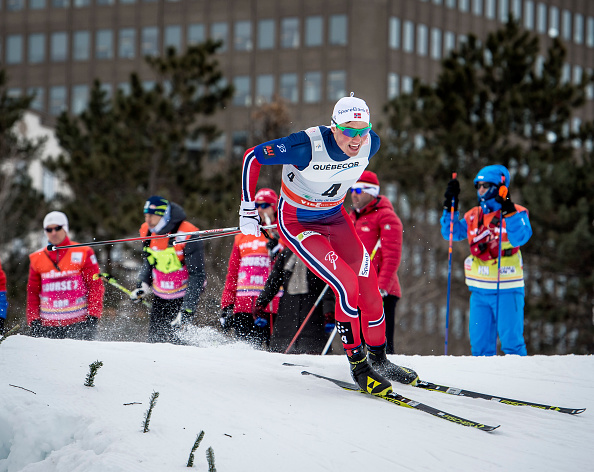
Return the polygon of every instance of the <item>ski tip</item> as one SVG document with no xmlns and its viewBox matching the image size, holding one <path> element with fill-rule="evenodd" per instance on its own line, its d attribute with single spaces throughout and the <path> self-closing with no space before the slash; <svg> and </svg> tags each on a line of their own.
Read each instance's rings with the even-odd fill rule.
<svg viewBox="0 0 594 472">
<path fill-rule="evenodd" d="M 304 370 L 304 371 L 301 372 L 302 375 L 313 375 L 309 372 Z"/>
<path fill-rule="evenodd" d="M 480 429 L 487 432 L 491 432 L 499 428 L 500 428 L 501 425 L 492 426 L 484 425 L 484 427 Z"/>
<path fill-rule="evenodd" d="M 574 409 L 574 410 L 569 413 L 573 415 L 584 413 L 582 412 L 586 411 L 586 408 L 583 408 L 579 409 Z"/>
</svg>

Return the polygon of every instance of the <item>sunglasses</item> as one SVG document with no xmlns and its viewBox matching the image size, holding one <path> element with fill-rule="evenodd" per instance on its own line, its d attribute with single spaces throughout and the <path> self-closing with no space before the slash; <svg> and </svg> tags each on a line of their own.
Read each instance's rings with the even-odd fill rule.
<svg viewBox="0 0 594 472">
<path fill-rule="evenodd" d="M 368 135 L 372 127 L 371 122 L 367 127 L 360 129 L 351 128 L 342 126 L 336 123 L 334 119 L 331 120 L 335 125 L 338 130 L 342 132 L 342 134 L 350 138 L 354 138 L 357 136 L 366 137 L 364 136 Z"/>
<path fill-rule="evenodd" d="M 361 194 L 363 191 L 363 189 L 361 188 L 351 188 L 350 191 L 352 193 Z"/>
<path fill-rule="evenodd" d="M 476 189 L 480 189 L 481 187 L 485 189 L 488 189 L 492 187 L 493 185 L 492 183 L 488 182 L 485 182 L 481 183 L 476 183 L 475 186 Z"/>
<path fill-rule="evenodd" d="M 261 203 L 255 203 L 255 207 L 258 208 L 266 209 L 272 206 L 270 205 L 272 204 L 265 202 Z"/>
<path fill-rule="evenodd" d="M 61 230 L 62 230 L 63 226 L 55 226 L 57 227 L 48 228 L 50 227 L 44 229 L 47 233 L 58 232 Z"/>
</svg>

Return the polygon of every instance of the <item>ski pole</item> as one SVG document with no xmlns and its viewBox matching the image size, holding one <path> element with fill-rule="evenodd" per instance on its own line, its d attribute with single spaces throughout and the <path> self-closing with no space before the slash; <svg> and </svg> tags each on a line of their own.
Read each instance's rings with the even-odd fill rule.
<svg viewBox="0 0 594 472">
<path fill-rule="evenodd" d="M 326 355 L 330 347 L 337 332 L 337 330 L 336 326 L 335 326 L 321 354 L 322 355 Z M 370 257 L 370 261 L 372 261 L 377 251 L 381 245 L 381 237 L 376 243 L 376 244 L 372 252 Z M 305 322 L 307 320 L 304 320 L 304 324 Z M 328 288 L 328 286 L 325 287 Z"/>
<path fill-rule="evenodd" d="M 448 270 L 447 293 L 446 311 L 445 330 L 445 336 L 444 355 L 448 355 L 448 344 L 449 326 L 450 304 L 451 280 L 452 256 L 454 219 L 454 215 L 455 197 L 452 197 L 450 212 L 450 227 L 449 238 L 448 261 Z M 457 174 L 455 171 L 452 175 L 452 179 L 457 179 Z"/>
<path fill-rule="evenodd" d="M 497 279 L 496 298 L 496 324 L 498 321 L 499 312 L 500 290 L 500 278 L 502 243 L 503 231 L 503 216 L 500 208 L 499 234 L 498 249 Z M 498 191 L 499 195 L 505 200 L 507 196 L 508 189 L 505 185 L 505 178 L 503 175 L 501 178 L 502 184 Z"/>
<path fill-rule="evenodd" d="M 49 251 L 54 251 L 85 246 L 90 246 L 111 245 L 121 243 L 137 241 L 142 241 L 156 239 L 173 238 L 181 236 L 193 235 L 198 236 L 205 236 L 203 239 L 208 239 L 206 236 L 216 237 L 220 237 L 238 234 L 241 230 L 237 227 L 232 227 L 230 228 L 214 229 L 189 232 L 182 232 L 160 235 L 120 239 L 101 241 L 97 241 L 60 246 L 48 244 L 47 249 Z M 277 227 L 273 224 L 272 228 L 266 226 L 262 227 L 263 230 L 275 228 Z"/>
<path fill-rule="evenodd" d="M 133 293 L 125 287 L 118 283 L 114 277 L 108 273 L 98 273 L 93 275 L 93 279 L 96 280 L 100 278 L 106 281 L 111 285 L 117 288 L 129 296 Z M 150 309 L 151 305 L 146 300 L 142 300 L 143 304 Z"/>
</svg>

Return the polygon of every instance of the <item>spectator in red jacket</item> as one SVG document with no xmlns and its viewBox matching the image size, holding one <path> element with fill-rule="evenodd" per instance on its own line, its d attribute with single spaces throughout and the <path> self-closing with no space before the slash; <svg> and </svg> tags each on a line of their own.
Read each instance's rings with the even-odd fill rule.
<svg viewBox="0 0 594 472">
<path fill-rule="evenodd" d="M 354 224 L 358 235 L 366 249 L 373 258 L 373 263 L 378 275 L 378 286 L 383 299 L 386 327 L 386 336 L 387 340 L 386 353 L 394 354 L 395 307 L 401 296 L 401 290 L 397 272 L 401 260 L 403 231 L 403 227 L 401 221 L 387 197 L 379 195 L 380 187 L 378 178 L 376 174 L 366 170 L 351 188 L 352 209 L 350 216 Z"/>
<path fill-rule="evenodd" d="M 27 320 L 33 335 L 54 338 L 93 339 L 102 313 L 104 288 L 102 280 L 96 276 L 100 271 L 94 251 L 88 245 L 80 247 L 50 251 L 46 248 L 37 251 L 29 256 L 30 266 L 27 290 Z M 43 225 L 49 243 L 58 247 L 74 244 L 68 237 L 68 219 L 63 212 L 53 211 L 46 215 Z"/>
</svg>

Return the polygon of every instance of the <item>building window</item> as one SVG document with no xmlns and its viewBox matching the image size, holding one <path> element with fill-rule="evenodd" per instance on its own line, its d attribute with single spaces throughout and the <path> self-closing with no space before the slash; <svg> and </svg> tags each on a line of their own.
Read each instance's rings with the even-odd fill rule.
<svg viewBox="0 0 594 472">
<path fill-rule="evenodd" d="M 96 31 L 95 43 L 95 57 L 98 59 L 111 59 L 113 56 L 113 34 L 111 30 L 104 29 Z"/>
<path fill-rule="evenodd" d="M 223 157 L 225 153 L 225 146 L 226 138 L 225 133 L 223 133 L 208 144 L 207 153 L 208 151 L 208 156 L 209 160 L 214 161 L 219 159 Z"/>
<path fill-rule="evenodd" d="M 558 8 L 551 6 L 549 10 L 549 34 L 553 36 L 557 36 L 559 31 L 559 12 Z"/>
<path fill-rule="evenodd" d="M 280 96 L 286 100 L 291 103 L 297 103 L 299 99 L 298 83 L 297 78 L 297 74 L 291 73 L 287 73 L 285 74 L 281 74 L 280 79 Z"/>
<path fill-rule="evenodd" d="M 119 30 L 119 34 L 118 57 L 123 58 L 130 59 L 135 57 L 135 52 L 136 32 L 134 28 L 124 28 Z"/>
<path fill-rule="evenodd" d="M 534 2 L 531 0 L 526 0 L 525 4 L 524 19 L 524 26 L 526 29 L 533 30 L 534 28 Z"/>
<path fill-rule="evenodd" d="M 74 0 L 74 6 L 78 8 L 90 6 L 90 0 Z"/>
<path fill-rule="evenodd" d="M 260 20 L 258 23 L 258 49 L 271 49 L 275 47 L 275 25 L 274 20 L 270 19 Z"/>
<path fill-rule="evenodd" d="M 42 9 L 46 8 L 46 0 L 29 0 L 29 7 L 31 10 L 35 10 Z"/>
<path fill-rule="evenodd" d="M 96 0 L 97 5 L 112 5 L 114 2 L 114 0 Z"/>
<path fill-rule="evenodd" d="M 452 9 L 456 7 L 456 0 L 445 0 L 445 3 L 446 7 L 451 8 L 453 8 Z"/>
<path fill-rule="evenodd" d="M 509 0 L 499 0 L 499 18 L 501 22 L 507 22 L 509 14 Z"/>
<path fill-rule="evenodd" d="M 330 71 L 327 76 L 327 99 L 330 101 L 336 101 L 343 97 L 347 96 L 346 89 L 346 71 Z"/>
<path fill-rule="evenodd" d="M 472 0 L 472 6 L 473 4 L 472 10 L 474 15 L 478 16 L 482 16 L 483 12 L 483 0 Z"/>
<path fill-rule="evenodd" d="M 187 34 L 187 45 L 195 45 L 201 43 L 205 41 L 205 29 L 203 24 L 197 23 L 199 24 L 192 24 L 188 25 Z"/>
<path fill-rule="evenodd" d="M 388 73 L 388 87 L 387 96 L 388 100 L 392 100 L 393 99 L 399 95 L 399 75 L 395 73 Z"/>
<path fill-rule="evenodd" d="M 444 35 L 444 56 L 448 56 L 450 52 L 451 51 L 455 49 L 455 34 L 452 32 L 446 31 Z"/>
<path fill-rule="evenodd" d="M 462 12 L 468 12 L 469 8 L 469 0 L 459 0 L 458 5 L 459 10 Z"/>
<path fill-rule="evenodd" d="M 334 45 L 347 45 L 348 30 L 347 15 L 332 15 L 329 19 L 329 44 Z"/>
<path fill-rule="evenodd" d="M 260 105 L 266 102 L 271 102 L 274 94 L 274 75 L 261 75 L 257 76 L 256 81 L 256 97 L 255 101 L 256 105 Z"/>
<path fill-rule="evenodd" d="M 234 158 L 242 158 L 247 148 L 248 136 L 248 132 L 243 130 L 239 131 L 234 131 L 232 134 L 232 153 Z"/>
<path fill-rule="evenodd" d="M 490 19 L 494 19 L 495 17 L 495 13 L 496 9 L 495 0 L 485 0 L 485 14 L 486 18 Z"/>
<path fill-rule="evenodd" d="M 582 44 L 584 37 L 584 24 L 583 15 L 576 13 L 574 19 L 574 42 L 577 44 Z"/>
<path fill-rule="evenodd" d="M 305 103 L 317 103 L 321 101 L 321 87 L 322 77 L 321 72 L 308 72 L 304 74 L 304 85 L 303 98 Z"/>
<path fill-rule="evenodd" d="M 66 87 L 62 86 L 55 86 L 50 88 L 49 101 L 49 113 L 55 116 L 59 115 L 61 112 L 66 110 Z"/>
<path fill-rule="evenodd" d="M 62 62 L 68 60 L 68 37 L 66 32 L 57 32 L 51 34 L 51 60 L 54 62 Z"/>
<path fill-rule="evenodd" d="M 562 15 L 563 25 L 562 32 L 562 36 L 564 40 L 569 41 L 572 39 L 571 34 L 571 12 L 567 10 L 563 10 Z"/>
<path fill-rule="evenodd" d="M 284 18 L 281 22 L 281 48 L 298 48 L 300 44 L 299 23 L 299 18 Z"/>
<path fill-rule="evenodd" d="M 141 42 L 141 51 L 143 56 L 155 56 L 159 54 L 159 48 L 158 50 L 159 40 L 159 31 L 157 27 L 143 27 L 141 34 L 142 35 Z"/>
<path fill-rule="evenodd" d="M 27 92 L 27 94 L 34 97 L 30 105 L 31 109 L 36 110 L 42 112 L 45 110 L 44 103 L 44 89 L 41 87 L 30 87 Z"/>
<path fill-rule="evenodd" d="M 390 48 L 395 49 L 399 49 L 400 47 L 401 23 L 399 18 L 395 17 L 391 17 L 389 21 L 389 44 Z"/>
<path fill-rule="evenodd" d="M 513 16 L 516 21 L 519 21 L 522 17 L 522 0 L 511 0 L 512 4 L 511 5 L 511 11 Z"/>
<path fill-rule="evenodd" d="M 24 0 L 7 0 L 6 3 L 6 7 L 7 11 L 16 11 L 23 10 L 25 5 L 25 4 Z"/>
<path fill-rule="evenodd" d="M 405 21 L 403 31 L 403 50 L 406 52 L 413 52 L 414 48 L 414 24 L 410 21 Z"/>
<path fill-rule="evenodd" d="M 56 191 L 55 192 L 56 184 L 56 178 L 52 172 L 45 168 L 43 168 L 42 173 L 42 192 L 46 201 L 50 201 L 55 197 Z"/>
<path fill-rule="evenodd" d="M 228 27 L 227 23 L 223 22 L 216 22 L 211 25 L 211 39 L 218 41 L 222 41 L 222 45 L 218 52 L 223 52 L 227 51 L 228 47 Z"/>
<path fill-rule="evenodd" d="M 132 4 L 136 3 L 136 0 L 119 0 L 119 3 L 122 4 Z"/>
<path fill-rule="evenodd" d="M 177 52 L 181 52 L 181 41 L 182 31 L 181 26 L 177 25 L 172 25 L 165 27 L 164 36 L 164 51 L 169 47 L 173 47 Z"/>
<path fill-rule="evenodd" d="M 251 22 L 247 21 L 239 21 L 235 23 L 234 30 L 234 38 L 235 50 L 242 51 L 250 51 L 253 49 L 252 32 L 252 27 Z"/>
<path fill-rule="evenodd" d="M 52 0 L 52 7 L 57 8 L 69 8 L 70 6 L 70 0 Z"/>
<path fill-rule="evenodd" d="M 78 115 L 82 113 L 87 107 L 88 102 L 89 98 L 89 89 L 88 85 L 77 85 L 72 88 L 71 106 L 71 110 L 73 114 Z"/>
<path fill-rule="evenodd" d="M 409 94 L 413 92 L 413 80 L 411 77 L 407 76 L 403 76 L 402 79 L 402 92 L 406 94 Z"/>
<path fill-rule="evenodd" d="M 592 17 L 588 17 L 586 22 L 587 26 L 586 41 L 586 45 L 589 47 L 594 47 L 594 18 Z"/>
<path fill-rule="evenodd" d="M 317 46 L 321 46 L 323 43 L 323 18 L 320 16 L 314 16 L 310 17 L 307 17 L 305 21 L 305 46 L 313 47 Z"/>
<path fill-rule="evenodd" d="M 579 85 L 581 83 L 583 74 L 583 70 L 581 66 L 576 65 L 573 69 L 573 82 L 575 85 Z"/>
<path fill-rule="evenodd" d="M 539 3 L 537 7 L 537 33 L 545 34 L 547 30 L 547 5 L 543 3 Z"/>
<path fill-rule="evenodd" d="M 30 34 L 28 42 L 28 62 L 32 64 L 39 63 L 45 61 L 45 34 Z"/>
<path fill-rule="evenodd" d="M 233 104 L 237 106 L 251 106 L 250 80 L 250 76 L 238 76 L 234 78 L 233 83 L 235 90 L 235 94 L 233 100 Z"/>
<path fill-rule="evenodd" d="M 426 56 L 428 52 L 428 27 L 422 24 L 417 25 L 417 54 L 420 56 Z"/>
<path fill-rule="evenodd" d="M 566 84 L 570 82 L 571 78 L 571 67 L 569 64 L 565 63 L 562 67 L 561 79 L 561 83 Z"/>
<path fill-rule="evenodd" d="M 440 60 L 442 56 L 441 51 L 442 51 L 441 30 L 438 28 L 432 28 L 431 33 L 431 57 L 436 60 Z"/>
<path fill-rule="evenodd" d="M 88 60 L 90 55 L 90 35 L 88 31 L 76 31 L 73 35 L 73 59 L 79 61 L 84 60 Z"/>
<path fill-rule="evenodd" d="M 23 60 L 23 39 L 22 35 L 8 35 L 6 38 L 6 64 L 20 64 Z"/>
</svg>

